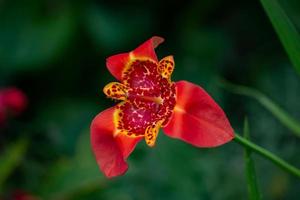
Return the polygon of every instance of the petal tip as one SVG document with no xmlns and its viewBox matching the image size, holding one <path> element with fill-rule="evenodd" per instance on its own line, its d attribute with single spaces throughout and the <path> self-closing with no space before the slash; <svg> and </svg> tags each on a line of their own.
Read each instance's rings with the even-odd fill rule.
<svg viewBox="0 0 300 200">
<path fill-rule="evenodd" d="M 123 168 L 118 170 L 117 172 L 112 170 L 102 172 L 104 173 L 102 174 L 104 174 L 106 178 L 111 179 L 116 178 L 116 177 L 124 175 L 128 170 L 128 166 L 127 164 L 123 166 Z M 101 171 L 101 168 L 100 169 Z"/>
<path fill-rule="evenodd" d="M 164 42 L 164 38 L 159 36 L 154 36 L 150 39 L 152 39 L 153 47 L 155 48 L 159 45 Z"/>
<path fill-rule="evenodd" d="M 157 57 L 154 50 L 156 47 L 164 41 L 164 38 L 163 38 L 159 36 L 153 36 L 145 42 L 132 51 L 126 53 L 122 53 L 111 56 L 107 58 L 106 59 L 106 65 L 108 69 L 113 76 L 119 80 L 122 80 L 122 75 L 123 71 L 127 65 L 130 61 L 131 60 L 137 57 L 145 57 L 150 58 L 156 61 L 157 61 Z"/>
<path fill-rule="evenodd" d="M 130 60 L 129 53 L 120 53 L 106 58 L 106 65 L 111 74 L 118 80 L 121 80 L 122 78 L 122 73 L 124 69 L 124 68 L 129 61 Z"/>
</svg>

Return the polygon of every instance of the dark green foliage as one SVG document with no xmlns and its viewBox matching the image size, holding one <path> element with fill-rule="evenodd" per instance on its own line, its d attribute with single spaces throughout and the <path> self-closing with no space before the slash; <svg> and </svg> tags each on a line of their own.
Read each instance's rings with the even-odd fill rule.
<svg viewBox="0 0 300 200">
<path fill-rule="evenodd" d="M 234 143 L 211 149 L 199 149 L 177 140 L 170 139 L 161 132 L 155 148 L 149 149 L 142 141 L 129 158 L 129 170 L 127 174 L 112 180 L 105 179 L 99 170 L 91 151 L 89 139 L 89 125 L 94 116 L 115 103 L 107 99 L 102 93 L 103 85 L 113 80 L 105 66 L 105 58 L 111 55 L 131 50 L 155 34 L 162 36 L 167 40 L 157 50 L 159 58 L 170 54 L 174 55 L 176 64 L 173 78 L 174 82 L 183 79 L 202 85 L 222 107 L 236 130 L 242 130 L 244 115 L 248 116 L 251 127 L 251 140 L 260 144 L 296 166 L 300 166 L 299 138 L 290 133 L 293 129 L 288 129 L 256 102 L 246 97 L 230 94 L 217 85 L 219 78 L 223 77 L 232 82 L 255 88 L 265 94 L 297 121 L 300 121 L 300 79 L 297 75 L 299 55 L 298 49 L 299 39 L 295 36 L 300 29 L 300 2 L 296 0 L 278 0 L 278 5 L 262 0 L 264 9 L 259 1 L 223 1 L 219 0 L 185 1 L 107 1 L 31 0 L 23 1 L 1 0 L 0 5 L 0 87 L 13 86 L 19 87 L 28 95 L 29 103 L 27 110 L 19 117 L 11 119 L 5 128 L 0 129 L 0 155 L 1 195 L 8 199 L 13 191 L 20 189 L 45 199 L 83 199 L 150 200 L 154 199 L 191 200 L 206 199 L 210 200 L 239 199 L 247 199 L 247 182 L 244 174 L 242 148 Z M 299 200 L 300 181 L 258 157 L 255 161 L 258 183 L 264 199 L 280 199 Z M 292 32 L 285 19 L 275 12 L 281 10 L 293 25 Z M 17 143 L 25 138 L 28 143 Z"/>
</svg>

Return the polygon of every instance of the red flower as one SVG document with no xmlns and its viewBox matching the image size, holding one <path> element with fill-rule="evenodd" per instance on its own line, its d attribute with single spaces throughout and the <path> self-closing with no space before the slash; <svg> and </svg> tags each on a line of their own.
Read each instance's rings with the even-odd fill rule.
<svg viewBox="0 0 300 200">
<path fill-rule="evenodd" d="M 36 200 L 40 199 L 22 190 L 17 190 L 13 192 L 11 199 L 14 200 Z"/>
<path fill-rule="evenodd" d="M 0 125 L 4 123 L 9 115 L 17 115 L 21 113 L 26 108 L 27 104 L 27 99 L 24 93 L 18 89 L 16 88 L 8 88 L 0 90 Z"/>
<path fill-rule="evenodd" d="M 153 37 L 134 50 L 128 53 L 123 53 L 112 56 L 107 59 L 106 64 L 108 69 L 111 73 L 119 82 L 112 82 L 105 86 L 103 90 L 106 95 L 112 99 L 121 100 L 117 105 L 106 110 L 97 115 L 92 122 L 91 127 L 91 141 L 93 150 L 98 164 L 102 172 L 108 177 L 112 177 L 124 174 L 128 168 L 126 160 L 139 141 L 144 138 L 148 146 L 153 147 L 155 143 L 159 130 L 162 127 L 165 134 L 173 138 L 179 139 L 198 147 L 213 147 L 221 145 L 233 139 L 234 135 L 233 130 L 226 116 L 223 111 L 209 95 L 201 87 L 187 81 L 171 82 L 171 75 L 174 68 L 174 64 L 173 56 L 168 56 L 158 61 L 157 57 L 154 50 L 159 44 L 163 42 L 163 38 L 159 37 Z"/>
</svg>

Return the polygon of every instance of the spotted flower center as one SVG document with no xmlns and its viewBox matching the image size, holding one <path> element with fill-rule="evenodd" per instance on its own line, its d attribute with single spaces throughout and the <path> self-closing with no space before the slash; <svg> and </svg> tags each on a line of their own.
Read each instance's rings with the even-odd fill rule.
<svg viewBox="0 0 300 200">
<path fill-rule="evenodd" d="M 122 83 L 113 82 L 104 87 L 104 93 L 109 97 L 115 99 L 124 100 L 116 106 L 116 110 L 114 114 L 114 122 L 117 129 L 116 134 L 125 134 L 131 137 L 137 137 L 144 136 L 147 144 L 150 146 L 154 145 L 160 127 L 167 124 L 173 112 L 176 101 L 176 95 L 175 84 L 171 82 L 170 77 L 174 67 L 174 63 L 172 57 L 169 56 L 163 59 L 158 63 L 151 60 L 145 60 L 137 59 L 129 64 L 123 72 Z"/>
</svg>

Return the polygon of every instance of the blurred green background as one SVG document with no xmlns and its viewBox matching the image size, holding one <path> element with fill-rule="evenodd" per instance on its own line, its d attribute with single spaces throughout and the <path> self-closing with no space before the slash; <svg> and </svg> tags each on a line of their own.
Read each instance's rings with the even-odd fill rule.
<svg viewBox="0 0 300 200">
<path fill-rule="evenodd" d="M 248 0 L 240 1 L 207 0 L 163 1 L 107 1 L 29 0 L 25 1 L 1 0 L 0 5 L 0 87 L 15 86 L 23 90 L 29 98 L 28 108 L 20 117 L 10 120 L 8 125 L 0 131 L 0 151 L 1 169 L 8 172 L 0 177 L 0 191 L 4 199 L 10 199 L 10 195 L 17 190 L 22 190 L 44 199 L 79 199 L 146 200 L 158 199 L 187 200 L 206 199 L 211 200 L 236 199 L 247 199 L 247 186 L 244 169 L 243 148 L 234 142 L 212 149 L 199 149 L 177 140 L 170 139 L 161 132 L 155 148 L 151 149 L 141 142 L 129 159 L 129 170 L 126 175 L 108 181 L 100 172 L 91 151 L 89 139 L 89 124 L 96 114 L 116 103 L 103 96 L 102 89 L 106 83 L 114 80 L 105 67 L 105 58 L 116 53 L 130 51 L 152 36 L 157 35 L 164 37 L 166 42 L 157 49 L 159 59 L 170 54 L 174 55 L 176 66 L 173 77 L 174 81 L 185 79 L 203 86 L 225 110 L 235 130 L 242 131 L 245 116 L 249 119 L 251 139 L 255 142 L 268 149 L 296 166 L 300 166 L 300 140 L 254 99 L 230 93 L 221 88 L 218 80 L 222 77 L 233 82 L 258 89 L 269 97 L 295 118 L 300 120 L 300 80 L 259 1 Z M 259 156 L 253 155 L 257 171 L 258 183 L 263 199 L 300 199 L 300 181 Z M 299 32 L 300 29 L 300 0 L 278 0 Z"/>
</svg>

